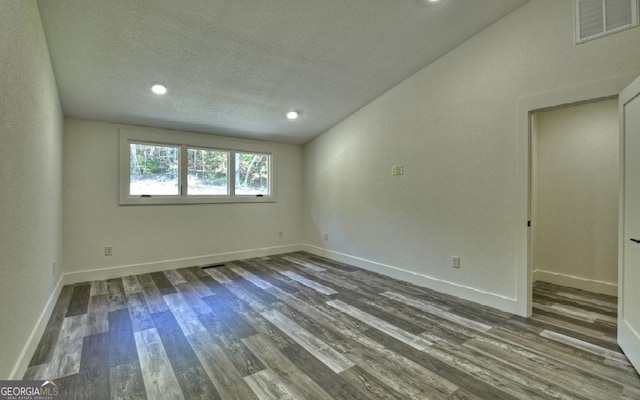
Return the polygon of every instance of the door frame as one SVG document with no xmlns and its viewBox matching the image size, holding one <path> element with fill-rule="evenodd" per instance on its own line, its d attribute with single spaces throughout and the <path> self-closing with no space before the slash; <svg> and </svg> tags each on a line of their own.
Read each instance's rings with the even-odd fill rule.
<svg viewBox="0 0 640 400">
<path fill-rule="evenodd" d="M 516 314 L 525 317 L 530 317 L 532 312 L 532 245 L 532 228 L 527 226 L 531 218 L 531 117 L 533 113 L 567 106 L 593 102 L 606 99 L 617 98 L 621 91 L 627 87 L 637 76 L 637 74 L 631 74 L 562 89 L 517 99 L 517 119 L 518 173 L 519 191 L 518 230 L 517 281 L 516 292 Z"/>
</svg>

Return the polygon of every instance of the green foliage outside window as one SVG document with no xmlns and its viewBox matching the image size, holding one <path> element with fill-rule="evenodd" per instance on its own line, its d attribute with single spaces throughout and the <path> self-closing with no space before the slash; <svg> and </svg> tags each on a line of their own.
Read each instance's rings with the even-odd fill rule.
<svg viewBox="0 0 640 400">
<path fill-rule="evenodd" d="M 271 155 L 262 153 L 235 152 L 223 150 L 189 147 L 182 145 L 169 145 L 138 143 L 130 143 L 129 162 L 130 172 L 130 195 L 229 195 L 229 179 L 233 178 L 235 185 L 235 195 L 270 195 L 270 170 Z M 187 165 L 187 172 L 180 179 L 181 157 L 181 148 L 185 152 L 186 160 L 181 161 Z M 234 154 L 235 168 L 234 175 L 229 176 L 230 154 Z M 186 178 L 187 182 L 185 194 L 180 189 L 179 180 Z"/>
<path fill-rule="evenodd" d="M 141 179 L 154 177 L 155 180 L 158 176 L 173 180 L 177 178 L 179 157 L 179 147 L 138 144 L 131 144 L 131 149 L 130 153 L 131 161 L 130 165 L 131 171 L 131 176 Z"/>
<path fill-rule="evenodd" d="M 269 160 L 270 156 L 268 154 L 250 153 L 241 153 L 237 152 L 235 158 L 236 164 L 235 185 L 237 194 L 269 194 Z"/>
</svg>

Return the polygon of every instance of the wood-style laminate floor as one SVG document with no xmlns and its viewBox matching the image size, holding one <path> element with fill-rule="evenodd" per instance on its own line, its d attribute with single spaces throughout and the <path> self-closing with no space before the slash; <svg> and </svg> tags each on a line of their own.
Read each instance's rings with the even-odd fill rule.
<svg viewBox="0 0 640 400">
<path fill-rule="evenodd" d="M 204 269 L 195 267 L 65 286 L 24 379 L 55 379 L 65 399 L 468 399 L 640 399 L 640 378 L 612 340 L 615 324 L 615 304 L 609 299 L 539 283 L 535 288 L 535 317 L 525 319 L 305 253 L 293 254 L 232 262 L 223 267 Z"/>
<path fill-rule="evenodd" d="M 569 336 L 616 352 L 620 351 L 617 342 L 617 297 L 587 292 L 582 290 L 555 285 L 543 282 L 535 282 L 533 288 L 533 309 L 532 320 L 540 321 L 552 326 L 551 330 L 557 332 L 561 329 Z"/>
</svg>

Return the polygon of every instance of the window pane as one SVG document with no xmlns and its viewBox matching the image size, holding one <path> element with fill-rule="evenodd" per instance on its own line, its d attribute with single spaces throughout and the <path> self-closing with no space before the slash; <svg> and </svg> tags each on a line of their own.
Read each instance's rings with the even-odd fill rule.
<svg viewBox="0 0 640 400">
<path fill-rule="evenodd" d="M 227 176 L 228 164 L 228 151 L 197 149 L 188 148 L 188 186 L 187 193 L 190 195 L 228 195 L 228 180 Z"/>
<path fill-rule="evenodd" d="M 270 155 L 257 153 L 243 153 L 237 152 L 235 155 L 235 193 L 238 195 L 257 195 L 259 194 L 266 195 L 270 194 L 269 176 L 270 172 Z"/>
<path fill-rule="evenodd" d="M 180 154 L 180 148 L 177 146 L 155 145 L 148 144 L 130 143 L 130 195 L 179 195 L 179 178 L 178 169 Z"/>
</svg>

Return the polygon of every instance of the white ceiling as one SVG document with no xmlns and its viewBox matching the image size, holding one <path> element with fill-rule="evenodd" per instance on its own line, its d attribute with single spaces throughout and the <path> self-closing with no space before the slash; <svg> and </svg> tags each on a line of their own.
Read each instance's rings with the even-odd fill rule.
<svg viewBox="0 0 640 400">
<path fill-rule="evenodd" d="M 437 4 L 424 0 L 39 0 L 39 6 L 65 116 L 194 131 L 301 144 L 324 132 L 409 76 L 527 1 L 523 0 L 442 0 Z M 153 83 L 163 83 L 170 90 L 165 96 L 156 96 L 149 91 Z M 296 121 L 287 120 L 284 113 L 293 109 L 300 111 L 302 116 Z"/>
</svg>

